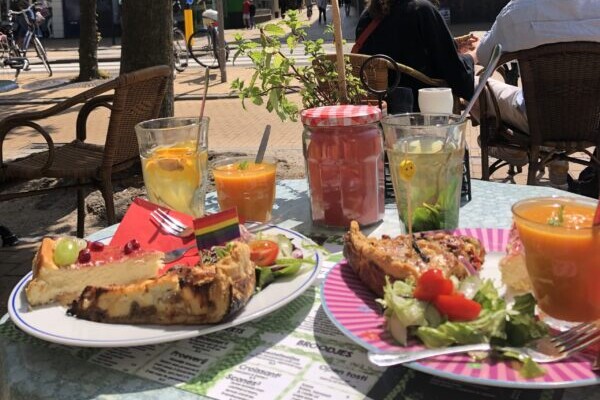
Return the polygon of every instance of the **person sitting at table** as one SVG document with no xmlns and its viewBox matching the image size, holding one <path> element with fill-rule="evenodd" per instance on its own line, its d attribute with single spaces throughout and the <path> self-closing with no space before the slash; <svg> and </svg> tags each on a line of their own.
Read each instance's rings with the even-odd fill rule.
<svg viewBox="0 0 600 400">
<path fill-rule="evenodd" d="M 511 0 L 500 12 L 490 30 L 486 32 L 479 42 L 474 55 L 477 63 L 487 65 L 495 44 L 501 44 L 504 52 L 512 52 L 533 48 L 545 44 L 576 41 L 600 42 L 600 5 L 597 0 L 571 0 L 567 2 L 563 0 Z M 525 133 L 529 132 L 526 110 L 522 89 L 495 79 L 488 79 L 490 89 L 498 100 L 499 109 L 504 121 Z M 490 154 L 514 164 L 528 164 L 527 152 L 519 150 L 495 149 Z M 568 168 L 568 162 L 565 169 L 565 160 L 552 163 L 566 175 Z M 480 117 L 477 103 L 471 114 L 477 121 Z M 490 107 L 491 117 L 495 111 Z M 554 166 L 550 165 L 551 173 Z M 558 177 L 556 181 L 563 181 Z"/>
<path fill-rule="evenodd" d="M 361 36 L 365 31 L 366 39 L 358 52 L 367 55 L 383 54 L 388 55 L 396 61 L 411 67 L 432 78 L 444 79 L 452 90 L 453 94 L 468 100 L 472 97 L 474 89 L 474 49 L 472 44 L 477 39 L 473 36 L 465 38 L 458 43 L 453 38 L 443 18 L 435 6 L 429 0 L 371 0 L 359 19 L 356 29 L 357 42 L 363 40 Z M 413 92 L 413 108 L 418 109 L 417 95 L 419 89 L 428 86 L 424 83 L 403 73 L 399 86 L 411 88 Z"/>
</svg>

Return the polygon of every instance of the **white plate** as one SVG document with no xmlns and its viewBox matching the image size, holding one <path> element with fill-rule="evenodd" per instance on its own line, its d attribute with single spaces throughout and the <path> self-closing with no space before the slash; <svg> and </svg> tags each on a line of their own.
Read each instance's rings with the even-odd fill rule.
<svg viewBox="0 0 600 400">
<path fill-rule="evenodd" d="M 216 325 L 194 325 L 190 326 L 178 325 L 171 326 L 157 325 L 124 325 L 97 323 L 67 316 L 65 307 L 58 305 L 40 307 L 30 310 L 26 298 L 24 290 L 33 273 L 26 275 L 13 289 L 8 302 L 8 312 L 13 322 L 21 329 L 31 335 L 44 340 L 65 345 L 92 347 L 114 347 L 147 345 L 185 339 L 214 332 L 238 325 L 264 316 L 284 306 L 304 292 L 312 283 L 317 276 L 322 263 L 320 256 L 315 250 L 308 250 L 303 248 L 303 243 L 312 241 L 299 233 L 273 225 L 263 231 L 270 234 L 283 234 L 290 238 L 296 247 L 303 249 L 305 257 L 314 254 L 317 263 L 314 268 L 304 268 L 298 275 L 278 280 L 251 298 L 245 308 L 231 320 Z"/>
</svg>

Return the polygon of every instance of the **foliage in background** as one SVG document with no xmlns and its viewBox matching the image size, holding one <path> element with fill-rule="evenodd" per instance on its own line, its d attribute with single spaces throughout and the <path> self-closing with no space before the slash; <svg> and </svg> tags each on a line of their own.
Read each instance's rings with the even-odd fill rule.
<svg viewBox="0 0 600 400">
<path fill-rule="evenodd" d="M 254 73 L 248 82 L 238 78 L 232 82 L 231 88 L 237 90 L 244 106 L 247 98 L 257 105 L 265 105 L 269 112 L 275 111 L 282 121 L 288 119 L 296 122 L 300 106 L 288 99 L 287 94 L 299 91 L 301 96 L 303 109 L 328 105 L 341 104 L 340 92 L 337 84 L 338 76 L 335 63 L 321 56 L 326 55 L 323 45 L 324 39 L 308 40 L 305 28 L 307 24 L 298 20 L 298 11 L 286 11 L 285 19 L 277 23 L 270 23 L 260 27 L 260 38 L 256 41 L 244 39 L 241 34 L 235 35 L 237 50 L 234 56 L 234 61 L 241 55 L 248 56 L 253 64 Z M 359 78 L 352 74 L 352 66 L 346 56 L 346 78 L 349 104 L 358 104 L 366 99 L 366 92 L 362 87 Z M 305 66 L 297 66 L 291 55 L 302 45 L 305 55 L 309 55 L 309 64 Z M 287 34 L 284 26 L 288 27 L 292 33 Z M 285 36 L 285 45 L 282 45 L 282 40 Z M 327 31 L 331 32 L 330 25 Z"/>
</svg>

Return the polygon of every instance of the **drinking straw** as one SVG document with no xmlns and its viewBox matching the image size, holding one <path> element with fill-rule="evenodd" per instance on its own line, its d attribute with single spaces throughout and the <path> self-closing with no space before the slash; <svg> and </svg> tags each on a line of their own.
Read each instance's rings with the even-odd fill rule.
<svg viewBox="0 0 600 400">
<path fill-rule="evenodd" d="M 271 126 L 272 125 L 267 125 L 264 130 L 260 145 L 259 144 L 259 149 L 254 163 L 258 164 L 262 163 L 262 162 L 266 149 L 270 134 Z"/>
<path fill-rule="evenodd" d="M 201 124 L 202 120 L 204 113 L 206 99 L 209 83 L 209 69 L 205 67 L 204 82 L 203 94 L 202 96 L 200 114 L 200 122 Z"/>
<path fill-rule="evenodd" d="M 346 83 L 345 65 L 343 49 L 343 40 L 339 7 L 339 2 L 334 0 L 331 2 L 332 6 L 333 20 L 334 34 L 334 38 L 336 53 L 336 59 L 337 61 L 336 66 L 338 74 L 338 82 L 341 104 L 347 104 L 349 100 L 348 99 Z"/>
<path fill-rule="evenodd" d="M 461 123 L 465 121 L 474 104 L 477 100 L 487 81 L 494 71 L 499 60 L 502 52 L 502 46 L 498 43 L 494 48 L 489 62 L 484 71 L 482 75 L 471 99 L 462 113 L 458 122 Z"/>
</svg>

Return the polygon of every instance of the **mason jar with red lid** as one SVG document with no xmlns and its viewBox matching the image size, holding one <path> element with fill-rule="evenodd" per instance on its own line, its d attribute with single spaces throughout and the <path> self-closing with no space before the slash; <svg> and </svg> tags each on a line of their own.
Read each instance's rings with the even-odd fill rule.
<svg viewBox="0 0 600 400">
<path fill-rule="evenodd" d="M 370 225 L 382 220 L 384 213 L 384 149 L 381 129 L 379 123 L 382 115 L 379 107 L 364 105 L 335 105 L 308 109 L 301 112 L 301 119 L 304 125 L 303 148 L 309 186 L 312 220 L 314 224 L 331 227 L 348 228 L 351 220 L 355 220 L 362 226 Z"/>
</svg>

